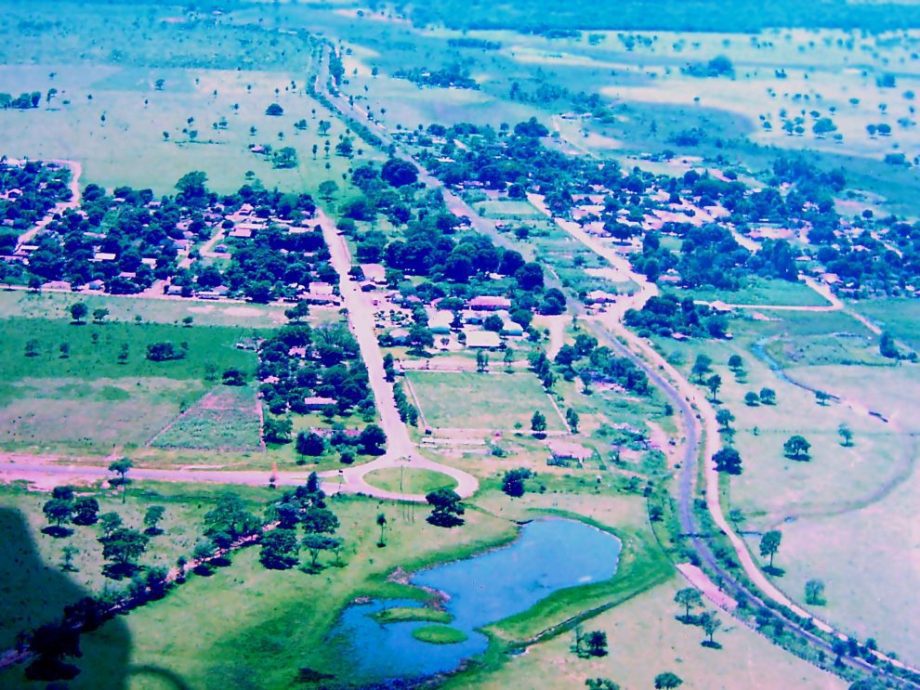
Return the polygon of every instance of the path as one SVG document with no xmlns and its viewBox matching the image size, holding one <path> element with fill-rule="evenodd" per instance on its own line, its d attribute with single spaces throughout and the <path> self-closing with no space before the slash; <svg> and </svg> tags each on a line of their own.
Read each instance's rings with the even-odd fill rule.
<svg viewBox="0 0 920 690">
<path fill-rule="evenodd" d="M 387 451 L 384 456 L 370 463 L 321 474 L 324 489 L 331 493 L 339 491 L 368 494 L 380 498 L 403 500 L 424 501 L 423 496 L 390 492 L 373 487 L 365 481 L 366 474 L 372 470 L 399 467 L 409 467 L 432 470 L 449 475 L 457 481 L 457 493 L 466 499 L 478 489 L 478 480 L 470 474 L 426 458 L 420 454 L 412 440 L 407 426 L 400 417 L 393 394 L 393 390 L 385 375 L 382 353 L 375 330 L 374 306 L 349 273 L 353 263 L 345 237 L 338 233 L 333 221 L 319 208 L 316 217 L 330 252 L 330 262 L 339 275 L 339 286 L 351 330 L 358 343 L 380 416 L 380 424 L 387 436 Z"/>
</svg>

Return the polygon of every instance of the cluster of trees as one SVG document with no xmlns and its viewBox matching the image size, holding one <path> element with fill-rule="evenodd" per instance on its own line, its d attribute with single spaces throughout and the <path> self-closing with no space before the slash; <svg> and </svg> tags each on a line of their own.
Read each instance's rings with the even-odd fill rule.
<svg viewBox="0 0 920 690">
<path fill-rule="evenodd" d="M 719 55 L 706 62 L 696 62 L 690 63 L 681 70 L 686 74 L 693 77 L 703 78 L 734 77 L 735 71 L 732 61 L 726 55 Z"/>
<path fill-rule="evenodd" d="M 502 491 L 507 495 L 511 497 L 520 497 L 524 495 L 526 489 L 525 485 L 525 481 L 535 475 L 529 468 L 517 468 L 505 472 L 502 478 Z"/>
<path fill-rule="evenodd" d="M 461 62 L 455 62 L 438 69 L 416 68 L 396 70 L 393 74 L 395 78 L 408 80 L 422 87 L 458 88 L 474 90 L 479 90 L 479 84 L 470 75 L 469 69 Z"/>
<path fill-rule="evenodd" d="M 37 108 L 41 102 L 42 98 L 42 93 L 37 90 L 32 92 L 24 92 L 14 98 L 11 93 L 0 92 L 0 109 L 17 109 L 24 110 Z M 48 92 L 48 101 L 56 94 L 56 89 L 53 89 Z"/>
<path fill-rule="evenodd" d="M 641 310 L 631 309 L 626 312 L 624 322 L 644 337 L 653 334 L 669 337 L 676 333 L 681 333 L 688 336 L 703 338 L 724 338 L 727 332 L 728 320 L 724 315 L 716 313 L 708 306 L 695 303 L 692 298 L 679 299 L 674 293 L 650 297 Z"/>
<path fill-rule="evenodd" d="M 44 217 L 57 203 L 69 201 L 73 196 L 69 186 L 70 172 L 68 168 L 51 166 L 43 163 L 30 161 L 20 165 L 9 164 L 5 158 L 0 158 L 0 207 L 0 223 L 5 227 L 0 234 L 0 253 L 9 254 L 15 248 L 19 233 L 29 228 Z M 18 190 L 18 194 L 9 194 L 14 190 Z"/>
<path fill-rule="evenodd" d="M 266 531 L 261 540 L 260 562 L 267 568 L 283 570 L 291 568 L 298 564 L 301 550 L 306 550 L 310 556 L 310 561 L 303 569 L 308 572 L 320 571 L 319 557 L 322 552 L 334 551 L 338 555 L 343 544 L 342 539 L 335 536 L 340 524 L 338 517 L 329 509 L 315 473 L 311 473 L 306 484 L 284 494 L 269 506 L 266 517 L 268 524 L 274 525 L 274 529 Z"/>
<path fill-rule="evenodd" d="M 361 358 L 357 342 L 344 324 L 328 325 L 314 329 L 304 323 L 292 323 L 284 326 L 259 345 L 258 377 L 261 381 L 260 392 L 270 412 L 276 415 L 283 415 L 290 411 L 301 415 L 309 411 L 304 399 L 312 397 L 326 397 L 337 401 L 322 413 L 330 418 L 339 415 L 347 415 L 356 410 L 363 414 L 373 411 L 374 403 L 366 368 Z"/>
<path fill-rule="evenodd" d="M 461 517 L 466 511 L 461 501 L 461 497 L 452 489 L 443 488 L 431 492 L 426 495 L 426 501 L 432 507 L 432 511 L 425 520 L 431 524 L 439 527 L 450 528 L 463 525 L 465 520 Z"/>
</svg>

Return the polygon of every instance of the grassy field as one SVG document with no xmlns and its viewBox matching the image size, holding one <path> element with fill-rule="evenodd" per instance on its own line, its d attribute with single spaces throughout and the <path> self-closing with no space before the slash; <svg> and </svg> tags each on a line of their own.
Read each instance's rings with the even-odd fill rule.
<svg viewBox="0 0 920 690">
<path fill-rule="evenodd" d="M 531 417 L 535 411 L 540 411 L 546 418 L 549 430 L 563 430 L 563 424 L 537 378 L 530 374 L 492 374 L 423 372 L 416 371 L 406 374 L 418 399 L 422 415 L 432 427 L 453 428 L 510 430 L 518 426 L 529 431 Z"/>
<path fill-rule="evenodd" d="M 162 324 L 134 324 L 118 322 L 102 324 L 75 325 L 63 320 L 12 318 L 0 321 L 0 380 L 15 381 L 25 378 L 65 377 L 92 378 L 111 377 L 163 377 L 177 379 L 196 379 L 220 373 L 229 368 L 252 370 L 255 365 L 255 353 L 235 347 L 240 340 L 253 335 L 252 331 L 221 327 L 188 328 Z M 148 345 L 168 341 L 178 348 L 187 343 L 186 355 L 182 359 L 166 361 L 150 361 L 146 356 Z M 118 356 L 126 345 L 129 358 L 123 363 L 119 363 Z M 27 356 L 26 348 L 33 341 L 36 349 L 34 356 Z M 65 343 L 70 351 L 63 357 L 59 347 Z"/>
<path fill-rule="evenodd" d="M 73 536 L 56 539 L 39 531 L 48 524 L 41 512 L 41 506 L 49 498 L 47 494 L 29 492 L 16 486 L 0 486 L 0 517 L 3 533 L 10 538 L 0 558 L 0 644 L 4 649 L 12 644 L 17 631 L 30 628 L 59 616 L 63 607 L 86 595 L 126 587 L 127 581 L 117 582 L 104 578 L 101 571 L 101 546 L 97 539 L 99 528 L 74 526 Z M 162 505 L 167 509 L 161 525 L 164 533 L 151 539 L 148 550 L 140 559 L 141 564 L 171 567 L 179 555 L 189 556 L 199 537 L 201 520 L 215 497 L 214 486 L 203 489 L 191 486 L 145 483 L 129 486 L 125 504 L 117 490 L 80 489 L 80 493 L 94 496 L 100 503 L 100 513 L 114 511 L 121 516 L 126 526 L 143 529 L 143 514 L 150 505 Z M 76 570 L 68 573 L 61 570 L 62 550 L 66 544 L 78 548 L 73 560 Z M 239 492 L 250 499 L 268 495 L 267 490 L 243 489 Z M 9 678 L 0 676 L 0 686 L 9 687 Z"/>
<path fill-rule="evenodd" d="M 106 454 L 119 446 L 126 448 L 143 446 L 187 405 L 200 396 L 203 387 L 199 381 L 155 377 L 122 377 L 87 380 L 79 378 L 27 378 L 0 386 L 0 446 L 7 450 L 32 449 L 40 452 L 77 451 Z"/>
<path fill-rule="evenodd" d="M 846 683 L 809 665 L 773 645 L 767 640 L 721 614 L 724 627 L 715 637 L 724 647 L 718 651 L 700 646 L 704 637 L 699 627 L 683 625 L 674 618 L 679 611 L 673 601 L 674 592 L 684 584 L 673 579 L 583 623 L 584 631 L 600 630 L 607 633 L 610 655 L 597 659 L 581 659 L 572 652 L 573 636 L 571 632 L 528 647 L 526 653 L 514 657 L 498 670 L 476 676 L 476 687 L 491 690 L 513 687 L 566 688 L 584 688 L 586 678 L 606 677 L 618 683 L 624 688 L 653 688 L 655 674 L 671 670 L 684 680 L 682 687 L 697 690 L 733 690 L 744 687 L 772 690 L 844 690 Z M 452 688 L 470 687 L 462 677 L 446 686 Z"/>
<path fill-rule="evenodd" d="M 400 468 L 390 468 L 369 473 L 365 478 L 371 485 L 390 491 L 395 491 L 413 494 L 425 494 L 441 488 L 452 488 L 456 487 L 456 481 L 450 477 L 441 473 L 428 470 L 415 470 Z"/>
<path fill-rule="evenodd" d="M 681 298 L 689 296 L 696 300 L 711 301 L 719 300 L 733 304 L 752 304 L 770 306 L 827 306 L 829 302 L 803 283 L 771 279 L 762 279 L 758 278 L 736 291 L 730 292 L 704 288 L 677 291 Z"/>
<path fill-rule="evenodd" d="M 74 689 L 107 687 L 111 679 L 126 675 L 128 663 L 133 668 L 128 688 L 152 688 L 158 674 L 167 674 L 194 688 L 283 688 L 295 683 L 299 668 L 308 667 L 341 676 L 341 657 L 323 643 L 340 610 L 360 594 L 418 597 L 418 592 L 386 581 L 386 575 L 397 566 L 411 569 L 443 559 L 457 557 L 511 537 L 514 532 L 508 522 L 477 512 L 470 512 L 466 526 L 455 531 L 430 526 L 418 515 L 389 506 L 383 509 L 389 520 L 387 548 L 377 548 L 378 529 L 374 518 L 381 508 L 375 501 L 336 498 L 332 505 L 342 522 L 340 533 L 346 540 L 343 567 L 331 566 L 316 576 L 297 571 L 266 570 L 258 562 L 258 550 L 252 548 L 236 555 L 232 566 L 218 570 L 209 578 L 196 577 L 164 599 L 108 624 L 82 640 L 84 656 L 77 661 L 84 670 L 71 685 Z"/>
<path fill-rule="evenodd" d="M 272 306 L 255 304 L 219 303 L 174 299 L 148 299 L 132 297 L 75 293 L 37 293 L 11 290 L 0 292 L 0 318 L 20 317 L 54 319 L 70 318 L 68 309 L 73 303 L 84 302 L 92 313 L 95 309 L 102 308 L 109 310 L 108 320 L 135 322 L 139 319 L 148 322 L 180 325 L 186 317 L 191 317 L 195 326 L 244 326 L 250 328 L 266 328 L 277 327 L 287 321 L 282 309 Z"/>
<path fill-rule="evenodd" d="M 920 335 L 916 326 L 920 321 L 920 300 L 914 299 L 886 299 L 884 300 L 864 300 L 852 303 L 852 307 L 861 314 L 867 317 L 884 329 L 888 331 L 897 339 L 907 343 L 910 347 L 920 350 Z"/>
<path fill-rule="evenodd" d="M 259 405 L 256 389 L 252 386 L 234 387 L 220 386 L 209 392 L 159 433 L 151 445 L 164 448 L 183 448 L 256 451 L 261 450 L 261 435 Z"/>
</svg>

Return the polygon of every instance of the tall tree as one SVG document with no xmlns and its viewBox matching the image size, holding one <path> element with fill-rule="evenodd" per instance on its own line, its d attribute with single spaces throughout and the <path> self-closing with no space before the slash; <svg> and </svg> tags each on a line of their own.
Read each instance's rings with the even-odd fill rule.
<svg viewBox="0 0 920 690">
<path fill-rule="evenodd" d="M 691 608 L 702 605 L 702 599 L 699 591 L 696 588 L 690 587 L 678 590 L 674 597 L 674 601 L 685 608 L 684 619 L 689 621 Z"/>
<path fill-rule="evenodd" d="M 782 535 L 780 531 L 776 530 L 772 530 L 763 534 L 760 541 L 759 548 L 760 554 L 763 558 L 769 556 L 769 567 L 772 568 L 773 566 L 774 557 L 778 551 L 782 540 Z"/>
<path fill-rule="evenodd" d="M 111 472 L 116 473 L 119 477 L 117 481 L 122 488 L 122 503 L 126 503 L 126 493 L 128 481 L 127 476 L 130 470 L 133 466 L 133 462 L 128 457 L 123 457 L 110 463 L 108 470 Z"/>
</svg>

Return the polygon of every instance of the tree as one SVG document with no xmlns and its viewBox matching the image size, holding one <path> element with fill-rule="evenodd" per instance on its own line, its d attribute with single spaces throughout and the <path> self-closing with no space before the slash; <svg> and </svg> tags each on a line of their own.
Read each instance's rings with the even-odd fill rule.
<svg viewBox="0 0 920 690">
<path fill-rule="evenodd" d="M 831 395 L 823 390 L 817 390 L 815 393 L 816 403 L 822 406 L 826 406 L 831 399 Z"/>
<path fill-rule="evenodd" d="M 539 411 L 535 411 L 532 416 L 531 421 L 531 429 L 536 434 L 540 434 L 546 431 L 547 427 L 547 421 L 545 415 Z"/>
<path fill-rule="evenodd" d="M 362 431 L 358 437 L 358 444 L 362 453 L 369 455 L 380 455 L 384 453 L 387 440 L 386 435 L 382 428 L 375 424 L 368 424 Z"/>
<path fill-rule="evenodd" d="M 75 500 L 73 509 L 72 522 L 77 525 L 84 526 L 94 525 L 98 520 L 99 503 L 94 497 L 80 497 Z"/>
<path fill-rule="evenodd" d="M 318 569 L 318 556 L 322 551 L 335 550 L 341 546 L 341 541 L 337 538 L 324 535 L 323 534 L 306 534 L 302 542 L 303 547 L 307 549 L 311 555 L 311 560 L 310 569 L 314 571 Z"/>
<path fill-rule="evenodd" d="M 62 556 L 61 569 L 68 572 L 74 572 L 78 569 L 74 566 L 73 561 L 74 557 L 79 554 L 79 549 L 75 546 L 71 544 L 65 544 L 62 550 Z"/>
<path fill-rule="evenodd" d="M 89 312 L 89 310 L 86 304 L 82 302 L 77 302 L 70 306 L 69 312 L 70 311 L 73 322 L 79 324 L 83 324 Z"/>
<path fill-rule="evenodd" d="M 158 505 L 154 505 L 147 508 L 143 519 L 143 523 L 145 527 L 145 534 L 152 536 L 159 535 L 163 531 L 158 527 L 165 514 L 165 507 Z"/>
<path fill-rule="evenodd" d="M 824 605 L 826 602 L 824 596 L 825 585 L 822 580 L 814 579 L 806 581 L 805 588 L 805 599 L 807 604 L 812 605 Z"/>
<path fill-rule="evenodd" d="M 265 568 L 282 570 L 292 568 L 297 562 L 298 543 L 295 529 L 277 528 L 268 532 L 262 537 L 260 557 L 260 561 Z"/>
<path fill-rule="evenodd" d="M 336 515 L 331 511 L 327 509 L 313 506 L 305 510 L 301 518 L 305 532 L 310 533 L 314 533 L 333 534 L 338 528 L 340 523 Z"/>
<path fill-rule="evenodd" d="M 752 407 L 757 406 L 761 401 L 761 400 L 757 393 L 753 391 L 750 391 L 746 393 L 745 392 L 744 401 L 747 406 Z"/>
<path fill-rule="evenodd" d="M 133 466 L 132 462 L 128 457 L 123 457 L 109 464 L 108 470 L 119 475 L 117 482 L 122 488 L 122 503 L 126 503 L 126 493 L 128 481 L 127 477 L 128 473 Z"/>
<path fill-rule="evenodd" d="M 296 444 L 296 450 L 298 454 L 313 457 L 321 456 L 325 452 L 326 444 L 322 436 L 313 431 L 307 432 L 298 432 Z"/>
<path fill-rule="evenodd" d="M 577 433 L 579 425 L 580 418 L 577 412 L 574 408 L 568 408 L 566 411 L 566 420 L 569 427 L 572 433 Z"/>
<path fill-rule="evenodd" d="M 733 475 L 740 475 L 742 472 L 742 459 L 739 452 L 735 448 L 727 447 L 719 450 L 713 456 L 713 460 L 717 471 Z"/>
<path fill-rule="evenodd" d="M 505 472 L 503 477 L 502 488 L 503 492 L 510 497 L 520 497 L 524 495 L 525 491 L 525 480 L 533 476 L 532 471 L 526 468 L 518 468 Z"/>
<path fill-rule="evenodd" d="M 712 401 L 716 401 L 718 392 L 722 384 L 722 379 L 718 374 L 714 374 L 707 379 L 706 378 L 705 386 L 709 389 Z"/>
<path fill-rule="evenodd" d="M 845 447 L 849 447 L 853 445 L 853 432 L 851 428 L 845 423 L 841 423 L 838 427 L 838 433 L 841 438 L 841 444 Z"/>
<path fill-rule="evenodd" d="M 293 426 L 292 420 L 288 417 L 278 417 L 266 416 L 264 420 L 263 429 L 263 436 L 266 441 L 270 443 L 283 444 L 290 443 Z"/>
<path fill-rule="evenodd" d="M 620 685 L 609 679 L 605 678 L 590 678 L 585 681 L 586 688 L 589 690 L 620 690 Z"/>
<path fill-rule="evenodd" d="M 654 686 L 656 690 L 672 690 L 683 684 L 683 680 L 678 676 L 672 672 L 665 672 L 657 675 L 654 680 Z"/>
<path fill-rule="evenodd" d="M 783 447 L 785 455 L 791 459 L 798 460 L 809 460 L 810 443 L 801 435 L 793 435 L 785 442 Z"/>
<path fill-rule="evenodd" d="M 99 539 L 103 545 L 103 558 L 110 562 L 103 571 L 107 577 L 118 579 L 135 571 L 137 567 L 135 562 L 146 550 L 149 540 L 147 536 L 136 530 L 123 527 L 119 527 L 110 534 Z"/>
<path fill-rule="evenodd" d="M 465 513 L 465 509 L 461 502 L 461 497 L 451 489 L 443 488 L 431 492 L 426 495 L 426 502 L 432 506 L 432 512 L 426 519 L 430 524 L 448 528 L 462 525 L 464 521 L 460 516 Z"/>
<path fill-rule="evenodd" d="M 716 413 L 716 419 L 721 431 L 729 431 L 731 428 L 731 424 L 735 419 L 735 418 L 731 411 L 725 408 L 720 408 Z"/>
<path fill-rule="evenodd" d="M 328 202 L 335 196 L 339 189 L 338 184 L 333 180 L 325 180 L 318 186 L 318 191 L 321 198 Z"/>
<path fill-rule="evenodd" d="M 98 324 L 102 324 L 109 315 L 109 310 L 105 308 L 97 308 L 93 310 L 93 318 L 94 322 Z"/>
<path fill-rule="evenodd" d="M 25 670 L 26 677 L 31 680 L 44 681 L 52 681 L 72 679 L 80 672 L 76 666 L 63 662 L 64 657 L 77 657 L 82 656 L 79 645 L 80 631 L 63 623 L 52 623 L 37 628 L 29 638 L 28 648 L 36 657 Z"/>
<path fill-rule="evenodd" d="M 391 157 L 383 166 L 381 170 L 381 177 L 393 187 L 401 187 L 413 184 L 417 181 L 418 174 L 418 170 L 415 165 L 408 161 Z"/>
<path fill-rule="evenodd" d="M 489 360 L 488 355 L 482 350 L 477 350 L 476 355 L 476 364 L 478 373 L 483 373 L 488 370 Z"/>
<path fill-rule="evenodd" d="M 898 359 L 901 357 L 901 353 L 897 347 L 894 339 L 890 333 L 884 330 L 880 336 L 879 351 L 883 357 L 893 359 Z"/>
<path fill-rule="evenodd" d="M 704 642 L 704 646 L 715 647 L 719 646 L 714 640 L 714 633 L 721 627 L 722 623 L 715 612 L 707 611 L 701 615 L 700 624 L 704 631 L 708 637 L 708 641 Z"/>
<path fill-rule="evenodd" d="M 387 525 L 387 519 L 385 514 L 381 512 L 377 515 L 376 519 L 376 523 L 380 528 L 380 536 L 378 542 L 378 547 L 386 547 L 385 538 L 385 529 Z"/>
<path fill-rule="evenodd" d="M 182 176 L 177 182 L 175 186 L 180 192 L 184 196 L 190 199 L 197 199 L 204 196 L 207 192 L 206 184 L 208 179 L 206 173 L 199 171 L 192 171 Z"/>
<path fill-rule="evenodd" d="M 62 526 L 70 520 L 73 509 L 73 501 L 60 498 L 52 498 L 43 505 L 43 512 L 46 518 L 52 525 L 44 531 L 51 536 L 60 537 L 68 536 L 72 532 Z"/>
<path fill-rule="evenodd" d="M 690 620 L 690 608 L 702 605 L 702 600 L 700 592 L 695 588 L 689 587 L 681 589 L 675 594 L 674 601 L 680 605 L 685 607 L 685 612 L 683 618 L 685 622 Z"/>
<path fill-rule="evenodd" d="M 608 655 L 608 645 L 607 636 L 604 631 L 596 630 L 587 633 L 582 639 L 584 643 L 586 653 L 590 656 L 599 657 Z"/>
<path fill-rule="evenodd" d="M 99 516 L 99 522 L 102 534 L 104 537 L 110 535 L 117 529 L 122 526 L 122 519 L 116 512 L 109 512 Z"/>
<path fill-rule="evenodd" d="M 712 361 L 710 357 L 704 354 L 698 354 L 692 367 L 691 374 L 696 377 L 699 382 L 703 382 L 703 377 L 710 372 Z"/>
<path fill-rule="evenodd" d="M 225 548 L 241 537 L 256 533 L 261 527 L 261 521 L 247 509 L 243 501 L 237 494 L 226 492 L 218 496 L 215 507 L 204 516 L 205 535 L 214 541 L 218 547 Z"/>
<path fill-rule="evenodd" d="M 743 360 L 740 355 L 736 354 L 732 354 L 729 358 L 727 363 L 730 370 L 737 375 L 737 373 L 743 370 L 744 366 Z"/>
<path fill-rule="evenodd" d="M 781 544 L 782 536 L 781 532 L 777 530 L 772 530 L 763 534 L 760 541 L 759 548 L 761 557 L 765 557 L 769 556 L 769 567 L 772 568 L 774 558 Z"/>
<path fill-rule="evenodd" d="M 276 117 L 282 116 L 284 113 L 284 108 L 277 103 L 272 103 L 265 109 L 265 114 L 269 116 Z"/>
<path fill-rule="evenodd" d="M 760 402 L 765 405 L 776 405 L 776 394 L 774 390 L 770 388 L 765 387 L 760 390 L 759 397 Z"/>
</svg>

